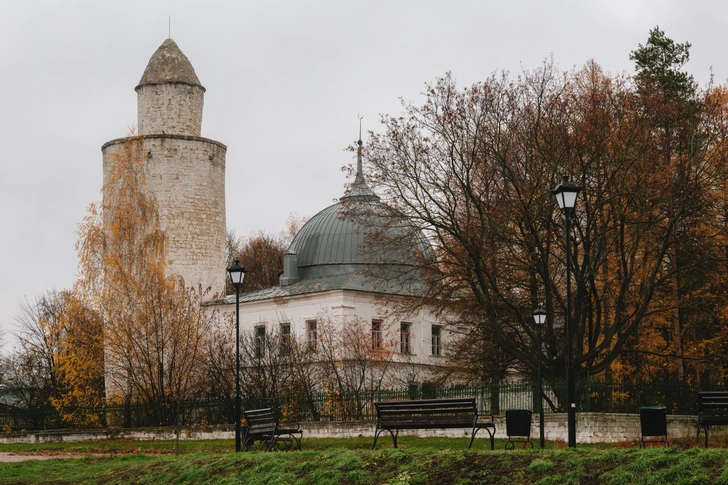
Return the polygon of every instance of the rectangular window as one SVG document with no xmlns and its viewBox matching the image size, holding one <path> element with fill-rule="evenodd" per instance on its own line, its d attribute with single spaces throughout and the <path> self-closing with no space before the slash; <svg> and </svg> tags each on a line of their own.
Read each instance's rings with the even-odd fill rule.
<svg viewBox="0 0 728 485">
<path fill-rule="evenodd" d="M 371 329 L 372 335 L 372 349 L 376 350 L 382 348 L 382 320 L 373 320 Z"/>
<path fill-rule="evenodd" d="M 401 323 L 400 334 L 400 352 L 404 354 L 411 354 L 411 323 Z"/>
<path fill-rule="evenodd" d="M 436 355 L 438 356 L 442 355 L 441 327 L 433 324 L 431 332 L 431 349 L 432 355 Z"/>
<path fill-rule="evenodd" d="M 280 331 L 279 340 L 279 349 L 281 353 L 288 353 L 291 349 L 291 323 L 281 323 L 279 333 Z"/>
<path fill-rule="evenodd" d="M 306 323 L 306 333 L 307 349 L 312 352 L 315 352 L 317 347 L 317 320 L 307 320 Z"/>
<path fill-rule="evenodd" d="M 255 355 L 257 358 L 261 358 L 264 356 L 265 350 L 266 329 L 265 326 L 255 326 Z"/>
</svg>

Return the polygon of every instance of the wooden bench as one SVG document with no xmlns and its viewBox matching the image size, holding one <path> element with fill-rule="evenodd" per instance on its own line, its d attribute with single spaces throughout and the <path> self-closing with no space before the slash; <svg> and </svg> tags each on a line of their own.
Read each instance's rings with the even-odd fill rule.
<svg viewBox="0 0 728 485">
<path fill-rule="evenodd" d="M 701 428 L 705 429 L 705 447 L 708 448 L 708 431 L 710 426 L 717 425 L 728 425 L 728 392 L 724 391 L 711 391 L 707 392 L 700 392 L 697 394 L 698 400 L 698 424 L 696 440 L 696 446 L 698 446 Z"/>
<path fill-rule="evenodd" d="M 271 451 L 275 445 L 281 443 L 285 444 L 287 450 L 289 450 L 294 442 L 298 450 L 301 450 L 301 445 L 302 431 L 297 424 L 293 426 L 280 427 L 278 421 L 278 417 L 274 411 L 270 408 L 251 410 L 244 411 L 244 416 L 247 423 L 243 437 L 243 442 L 242 449 L 247 450 L 253 445 L 256 440 L 266 443 L 268 451 Z"/>
<path fill-rule="evenodd" d="M 380 433 L 386 430 L 392 437 L 396 449 L 399 430 L 416 429 L 432 429 L 461 428 L 472 429 L 470 442 L 468 448 L 472 446 L 475 436 L 480 429 L 484 429 L 489 433 L 491 449 L 494 450 L 494 439 L 495 427 L 492 415 L 479 415 L 474 398 L 455 398 L 449 399 L 414 400 L 408 401 L 387 401 L 375 402 L 377 417 L 374 440 L 371 449 L 374 449 Z"/>
</svg>

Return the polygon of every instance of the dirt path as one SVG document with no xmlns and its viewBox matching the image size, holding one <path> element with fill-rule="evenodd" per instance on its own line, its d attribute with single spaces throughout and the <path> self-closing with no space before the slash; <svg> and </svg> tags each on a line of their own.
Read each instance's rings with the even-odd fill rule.
<svg viewBox="0 0 728 485">
<path fill-rule="evenodd" d="M 36 455 L 34 454 L 30 455 L 14 454 L 6 452 L 0 452 L 0 463 L 7 463 L 24 461 L 29 460 L 39 460 L 60 459 L 81 458 L 86 455 L 74 454 L 64 454 L 42 455 Z"/>
</svg>

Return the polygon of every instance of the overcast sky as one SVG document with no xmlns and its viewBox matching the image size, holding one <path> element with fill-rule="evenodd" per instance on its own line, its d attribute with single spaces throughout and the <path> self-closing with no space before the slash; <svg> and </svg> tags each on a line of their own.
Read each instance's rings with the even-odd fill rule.
<svg viewBox="0 0 728 485">
<path fill-rule="evenodd" d="M 592 58 L 610 73 L 633 72 L 628 53 L 646 41 L 650 29 L 658 24 L 672 40 L 693 44 L 688 69 L 702 85 L 710 79 L 711 66 L 717 83 L 725 83 L 728 73 L 727 1 L 684 1 L 610 0 L 331 1 L 215 0 L 195 1 L 3 0 L 0 18 L 0 137 L 2 172 L 0 187 L 0 325 L 13 345 L 14 317 L 24 299 L 32 300 L 47 290 L 69 288 L 76 277 L 76 229 L 90 203 L 99 200 L 102 177 L 101 144 L 124 135 L 137 122 L 135 88 L 150 57 L 168 36 L 168 18 L 171 14 L 171 35 L 191 62 L 206 89 L 202 136 L 227 144 L 227 225 L 241 235 L 260 230 L 276 233 L 283 229 L 290 213 L 311 217 L 343 194 L 346 179 L 340 168 L 353 160 L 344 148 L 358 137 L 357 113 L 364 116 L 364 130 L 379 130 L 378 115 L 399 113 L 400 100 L 419 102 L 425 84 L 451 70 L 461 87 L 483 79 L 496 70 L 520 71 L 539 67 L 551 54 L 562 69 L 578 68 Z"/>
</svg>

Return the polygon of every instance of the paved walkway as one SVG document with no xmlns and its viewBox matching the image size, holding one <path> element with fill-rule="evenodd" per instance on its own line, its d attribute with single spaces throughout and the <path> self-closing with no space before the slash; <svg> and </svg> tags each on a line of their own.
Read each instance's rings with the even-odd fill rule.
<svg viewBox="0 0 728 485">
<path fill-rule="evenodd" d="M 86 455 L 72 454 L 66 454 L 44 455 L 24 455 L 14 454 L 6 452 L 0 452 L 0 463 L 7 463 L 24 461 L 29 460 L 39 460 L 60 459 L 81 458 Z"/>
</svg>

